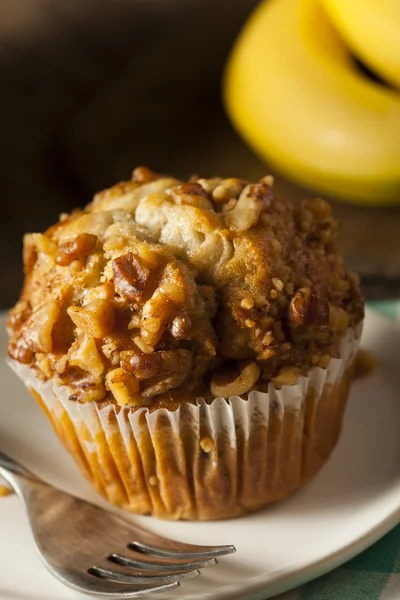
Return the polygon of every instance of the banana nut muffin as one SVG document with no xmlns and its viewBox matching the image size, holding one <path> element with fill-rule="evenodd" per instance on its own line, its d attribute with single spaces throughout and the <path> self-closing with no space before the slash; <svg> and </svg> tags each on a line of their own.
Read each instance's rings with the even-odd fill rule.
<svg viewBox="0 0 400 600">
<path fill-rule="evenodd" d="M 98 194 L 85 210 L 61 216 L 60 222 L 43 234 L 28 234 L 24 241 L 25 286 L 19 303 L 11 310 L 9 356 L 35 368 L 38 377 L 54 378 L 71 389 L 70 399 L 156 407 L 183 397 L 209 394 L 210 382 L 213 395 L 243 394 L 253 389 L 264 389 L 271 379 L 279 385 L 293 383 L 314 365 L 327 366 L 330 356 L 338 356 L 339 343 L 348 326 L 356 326 L 364 314 L 357 277 L 345 270 L 336 245 L 337 223 L 326 200 L 310 199 L 297 208 L 286 200 L 275 198 L 270 176 L 253 185 L 238 179 L 197 179 L 185 184 L 138 167 L 130 180 Z"/>
<path fill-rule="evenodd" d="M 192 179 L 188 182 L 158 175 L 143 167 L 134 170 L 132 179 L 97 194 L 85 210 L 61 215 L 59 222 L 43 234 L 26 234 L 24 241 L 25 284 L 19 301 L 9 314 L 9 356 L 26 367 L 41 384 L 50 381 L 64 390 L 68 403 L 95 405 L 97 411 L 110 406 L 128 415 L 146 406 L 146 416 L 162 408 L 173 412 L 203 396 L 210 405 L 213 398 L 239 395 L 246 399 L 253 390 L 262 392 L 294 385 L 314 368 L 327 369 L 332 359 L 340 358 L 342 341 L 349 330 L 356 330 L 363 317 L 363 304 L 357 277 L 345 269 L 336 244 L 338 224 L 332 217 L 330 205 L 322 199 L 305 200 L 299 207 L 274 195 L 273 179 L 268 176 L 253 184 L 236 178 Z M 300 464 L 296 479 L 279 492 L 257 500 L 257 506 L 290 492 L 306 478 Z M 200 516 L 193 493 L 187 509 L 172 516 Z M 158 514 L 151 505 L 136 510 Z M 90 462 L 85 450 L 80 450 L 86 463 Z M 210 515 L 226 516 L 222 509 Z M 160 465 L 153 465 L 160 480 Z M 240 507 L 237 514 L 252 507 Z M 129 502 L 117 500 L 129 508 Z"/>
</svg>

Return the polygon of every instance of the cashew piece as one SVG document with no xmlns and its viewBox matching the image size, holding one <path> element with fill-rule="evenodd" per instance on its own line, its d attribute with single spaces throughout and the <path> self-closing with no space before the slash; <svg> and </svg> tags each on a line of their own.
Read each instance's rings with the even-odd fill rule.
<svg viewBox="0 0 400 600">
<path fill-rule="evenodd" d="M 242 369 L 238 377 L 230 382 L 223 381 L 221 377 L 222 376 L 214 375 L 211 381 L 211 392 L 216 397 L 229 397 L 235 395 L 240 395 L 250 391 L 260 376 L 260 369 L 255 362 L 248 362 Z"/>
</svg>

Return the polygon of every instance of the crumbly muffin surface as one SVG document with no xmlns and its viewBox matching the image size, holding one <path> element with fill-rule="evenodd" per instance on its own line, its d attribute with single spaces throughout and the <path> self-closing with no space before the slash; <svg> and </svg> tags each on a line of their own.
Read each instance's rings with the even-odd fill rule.
<svg viewBox="0 0 400 600">
<path fill-rule="evenodd" d="M 298 208 L 288 201 L 274 196 L 272 177 L 266 177 L 254 184 L 237 179 L 193 179 L 186 183 L 172 178 L 159 176 L 142 167 L 135 170 L 131 180 L 97 194 L 85 210 L 61 216 L 59 222 L 43 234 L 28 234 L 24 240 L 25 285 L 20 300 L 9 314 L 9 356 L 34 368 L 41 379 L 53 378 L 70 389 L 70 399 L 154 407 L 173 406 L 198 396 L 245 394 L 252 389 L 265 389 L 271 379 L 277 386 L 293 383 L 313 366 L 327 367 L 330 357 L 338 355 L 339 343 L 348 327 L 355 327 L 363 317 L 363 303 L 356 276 L 346 271 L 336 245 L 338 224 L 332 217 L 329 204 L 321 199 L 306 200 Z"/>
</svg>

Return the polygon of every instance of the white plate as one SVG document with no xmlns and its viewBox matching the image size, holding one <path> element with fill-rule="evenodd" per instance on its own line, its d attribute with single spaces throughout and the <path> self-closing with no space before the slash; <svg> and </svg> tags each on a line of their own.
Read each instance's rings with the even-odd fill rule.
<svg viewBox="0 0 400 600">
<path fill-rule="evenodd" d="M 236 545 L 237 554 L 221 559 L 218 566 L 203 570 L 199 578 L 183 583 L 177 591 L 156 595 L 159 599 L 214 600 L 253 600 L 270 597 L 316 577 L 336 567 L 369 546 L 400 521 L 400 364 L 400 327 L 373 312 L 368 311 L 363 339 L 364 347 L 371 349 L 381 362 L 380 369 L 354 384 L 345 420 L 344 430 L 338 446 L 326 467 L 307 487 L 288 500 L 254 514 L 234 520 L 206 523 L 170 522 L 158 521 L 148 517 L 136 517 L 139 523 L 153 530 L 182 541 L 210 544 L 231 543 Z M 0 403 L 0 447 L 22 461 L 48 480 L 84 497 L 101 502 L 78 472 L 72 460 L 58 442 L 47 420 L 12 372 L 2 363 L 0 373 L 2 388 Z M 64 600 L 83 597 L 54 580 L 42 565 L 35 553 L 27 522 L 17 497 L 0 498 L 0 600 Z M 6 341 L 4 333 L 0 341 L 4 353 Z M 0 321 L 1 330 L 4 324 L 4 316 Z"/>
</svg>

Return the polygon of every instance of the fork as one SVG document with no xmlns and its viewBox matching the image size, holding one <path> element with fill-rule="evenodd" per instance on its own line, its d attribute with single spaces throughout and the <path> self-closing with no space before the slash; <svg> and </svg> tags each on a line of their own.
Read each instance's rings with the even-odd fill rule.
<svg viewBox="0 0 400 600">
<path fill-rule="evenodd" d="M 218 546 L 203 546 L 181 543 L 158 536 L 104 509 L 52 487 L 5 454 L 0 451 L 0 473 L 16 492 L 25 506 L 38 552 L 45 565 L 53 575 L 66 585 L 85 593 L 94 594 L 108 598 L 134 598 L 154 592 L 169 590 L 177 587 L 180 581 L 197 576 L 200 568 L 217 564 L 216 557 L 234 553 L 236 548 L 232 545 Z"/>
</svg>

